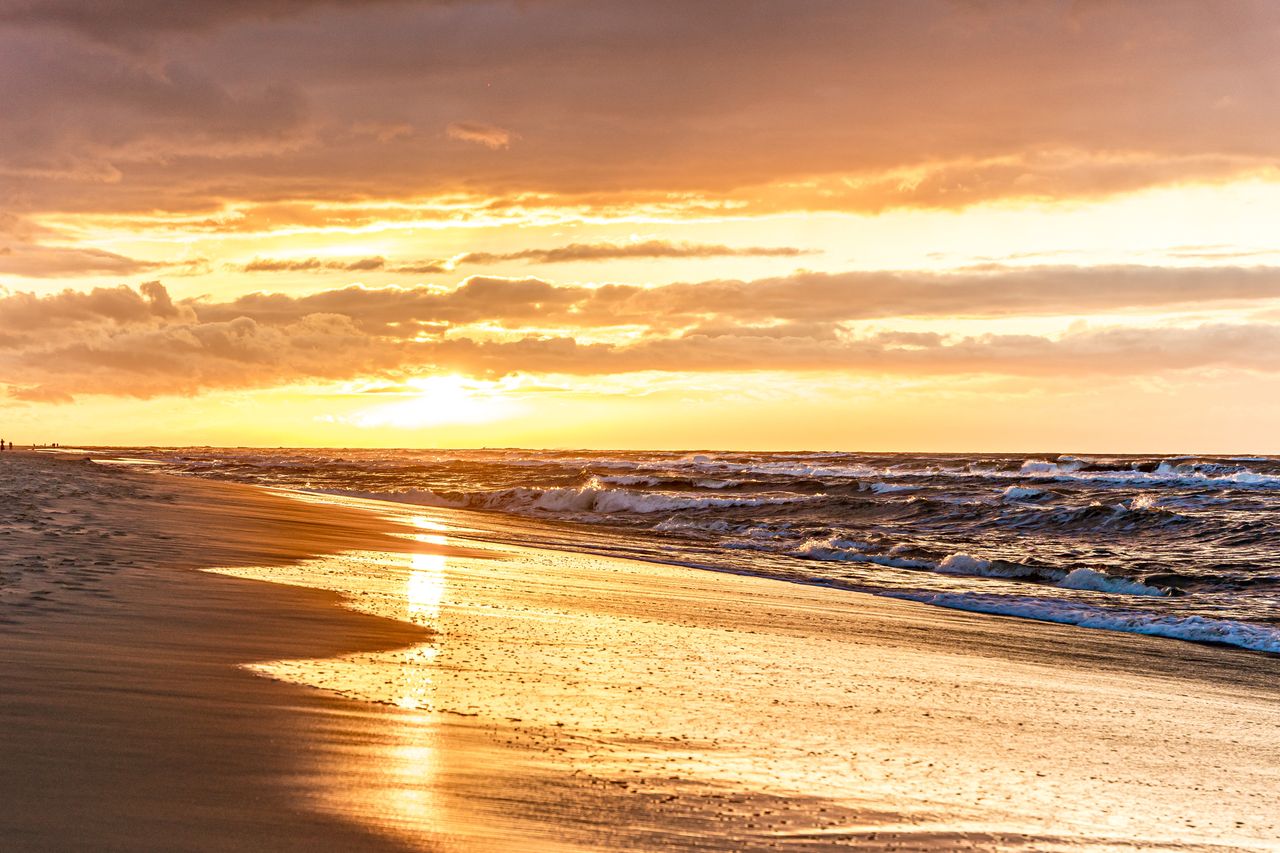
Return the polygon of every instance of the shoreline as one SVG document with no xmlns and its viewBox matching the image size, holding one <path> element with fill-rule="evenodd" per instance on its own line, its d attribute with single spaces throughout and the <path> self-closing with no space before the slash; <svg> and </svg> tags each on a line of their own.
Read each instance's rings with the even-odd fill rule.
<svg viewBox="0 0 1280 853">
<path fill-rule="evenodd" d="M 887 530 L 873 523 L 867 537 L 836 534 L 840 521 L 822 511 L 736 517 L 732 507 L 788 505 L 841 499 L 814 491 L 808 482 L 765 485 L 730 479 L 698 480 L 687 468 L 733 478 L 748 470 L 769 473 L 779 462 L 698 457 L 656 461 L 642 454 L 616 459 L 538 457 L 538 465 L 553 464 L 556 474 L 526 478 L 520 460 L 468 457 L 465 451 L 424 451 L 423 463 L 470 466 L 452 486 L 425 473 L 426 483 L 408 468 L 381 484 L 352 482 L 345 474 L 290 474 L 324 462 L 289 451 L 239 456 L 239 450 L 161 461 L 162 469 L 205 477 L 224 462 L 244 474 L 236 479 L 314 495 L 367 499 L 378 505 L 457 508 L 487 518 L 517 518 L 515 541 L 537 546 L 788 580 L 961 610 L 1280 653 L 1280 637 L 1265 584 L 1245 552 L 1232 547 L 1218 555 L 1209 544 L 1218 536 L 1248 537 L 1249 521 L 1239 530 L 1207 530 L 1205 516 L 1178 510 L 1189 498 L 1143 491 L 1125 498 L 1125 490 L 1178 483 L 1215 490 L 1223 484 L 1246 490 L 1265 481 L 1280 483 L 1274 474 L 1222 470 L 1173 461 L 1101 460 L 1077 477 L 1076 472 L 1088 459 L 1024 460 L 1021 466 L 967 472 L 951 483 L 955 468 L 880 466 L 870 457 L 815 462 L 814 477 L 832 476 L 838 494 L 840 478 L 856 475 L 858 493 L 887 494 L 856 510 L 910 511 L 912 501 L 930 501 L 936 476 L 965 495 L 956 505 L 948 498 L 915 521 Z M 379 451 L 336 458 L 345 465 L 362 458 L 385 475 L 407 463 L 398 449 L 389 460 Z M 962 527 L 955 539 L 929 541 L 929 525 L 949 521 Z M 644 469 L 646 475 L 596 473 L 582 481 L 572 467 L 597 463 L 601 471 Z M 1149 539 L 1154 530 L 1167 530 L 1200 549 Z M 689 522 L 678 517 L 682 508 L 709 511 Z M 991 529 L 991 543 L 971 539 L 978 528 Z M 142 462 L 149 454 L 141 449 L 123 461 Z M 965 485 L 966 474 L 979 474 L 979 486 Z M 468 487 L 464 480 L 473 473 L 483 485 Z M 1081 548 L 1097 550 L 1096 559 L 1084 558 Z M 649 525 L 661 535 L 650 537 L 643 530 Z M 892 495 L 906 491 L 906 505 Z M 952 506 L 967 507 L 954 519 Z M 1070 481 L 1062 493 L 1053 484 Z"/>
<path fill-rule="evenodd" d="M 1266 803 L 1280 761 L 1271 734 L 1280 717 L 1276 659 L 1236 650 L 969 613 L 758 578 L 485 542 L 466 512 L 389 506 L 376 517 L 338 500 L 306 502 L 251 487 L 113 471 L 84 472 L 63 459 L 29 463 L 60 475 L 71 491 L 128 486 L 99 512 L 98 528 L 170 530 L 171 540 L 123 539 L 101 572 L 87 583 L 37 601 L 3 626 L 5 695 L 0 701 L 6 756 L 0 836 L 26 850 L 94 840 L 101 850 L 154 845 L 177 829 L 194 850 L 260 841 L 280 850 L 327 843 L 354 849 L 499 849 L 519 837 L 528 849 L 755 849 L 823 847 L 985 849 L 1271 849 L 1280 831 Z M 397 677 L 416 683 L 431 702 L 397 707 Z M 177 530 L 183 523 L 220 531 L 220 545 Z M 161 747 L 140 753 L 129 732 Z M 175 800 L 201 807 L 174 815 Z"/>
<path fill-rule="evenodd" d="M 1280 646 L 1274 633 L 1258 624 L 1231 619 L 1197 616 L 1162 616 L 1118 608 L 1103 608 L 1054 602 L 1052 607 L 1040 607 L 1045 602 L 1033 595 L 1011 596 L 980 592 L 958 593 L 873 589 L 794 575 L 772 574 L 703 562 L 697 563 L 595 547 L 586 541 L 570 542 L 559 536 L 553 541 L 539 540 L 530 548 L 635 561 L 654 565 L 708 572 L 735 577 L 749 577 L 827 590 L 835 593 L 917 603 L 967 614 L 1134 636 L 1150 637 L 1280 660 Z M 543 520 L 494 510 L 441 506 L 329 492 L 279 487 L 278 491 L 306 501 L 335 506 L 352 506 L 396 518 L 438 511 L 464 518 L 474 517 L 486 532 L 507 531 L 499 541 L 514 545 L 522 529 L 543 528 Z M 581 526 L 573 531 L 582 540 L 590 538 L 596 531 Z M 1048 583 L 1033 585 L 1032 590 L 1054 591 L 1062 588 Z M 559 529 L 574 522 L 558 522 Z"/>
</svg>

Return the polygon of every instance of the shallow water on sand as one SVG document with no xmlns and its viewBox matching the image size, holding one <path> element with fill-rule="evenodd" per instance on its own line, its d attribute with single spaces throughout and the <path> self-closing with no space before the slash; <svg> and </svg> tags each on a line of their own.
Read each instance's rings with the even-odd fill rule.
<svg viewBox="0 0 1280 853">
<path fill-rule="evenodd" d="M 1278 828 L 1244 792 L 1244 770 L 1273 748 L 1274 704 L 1270 699 L 1198 683 L 1192 692 L 1158 675 L 1063 664 L 1077 635 L 1046 627 L 1045 660 L 1005 658 L 976 640 L 983 631 L 1008 632 L 937 609 L 867 604 L 868 600 L 825 590 L 593 556 L 494 544 L 493 530 L 468 531 L 465 513 L 404 510 L 425 546 L 451 546 L 448 553 L 354 552 L 286 567 L 230 570 L 231 574 L 340 591 L 356 609 L 420 625 L 432 632 L 426 642 L 404 649 L 315 660 L 266 661 L 249 666 L 262 675 L 403 709 L 391 746 L 355 787 L 341 766 L 318 768 L 316 778 L 336 780 L 321 808 L 370 815 L 392 834 L 410 839 L 458 819 L 443 781 L 451 757 L 435 745 L 431 719 L 470 719 L 530 754 L 553 776 L 571 781 L 552 802 L 511 805 L 522 821 L 543 821 L 568 844 L 587 830 L 599 849 L 699 849 L 698 837 L 730 849 L 822 849 L 833 842 L 869 849 L 1095 850 L 1247 848 Z M 1182 759 L 1165 748 L 1171 736 L 1180 750 L 1209 750 L 1214 757 L 1188 785 Z M 612 821 L 582 829 L 575 812 L 597 814 L 608 807 Z M 1195 720 L 1218 722 L 1211 736 Z M 974 643 L 955 633 L 973 629 Z"/>
</svg>

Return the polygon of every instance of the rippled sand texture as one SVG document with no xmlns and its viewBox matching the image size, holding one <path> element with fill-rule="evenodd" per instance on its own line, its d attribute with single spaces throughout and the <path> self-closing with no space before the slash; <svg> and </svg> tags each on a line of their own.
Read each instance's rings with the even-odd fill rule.
<svg viewBox="0 0 1280 853">
<path fill-rule="evenodd" d="M 519 522 L 451 510 L 417 512 L 355 501 L 344 506 L 214 483 L 199 483 L 17 454 L 0 460 L 0 487 L 9 503 L 0 634 L 0 843 L 5 850 L 527 850 L 676 849 L 686 850 L 953 849 L 999 850 L 1276 849 L 1280 755 L 1276 658 L 1245 652 L 956 612 L 799 584 L 505 545 Z"/>
</svg>

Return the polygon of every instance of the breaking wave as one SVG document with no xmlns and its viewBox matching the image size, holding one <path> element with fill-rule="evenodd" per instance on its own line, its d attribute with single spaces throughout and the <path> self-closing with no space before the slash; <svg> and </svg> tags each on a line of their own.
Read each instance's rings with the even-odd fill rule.
<svg viewBox="0 0 1280 853">
<path fill-rule="evenodd" d="M 605 479 L 594 479 L 582 487 L 543 489 L 520 487 L 485 492 L 450 495 L 422 489 L 414 489 L 379 492 L 316 489 L 310 491 L 341 496 L 385 500 L 427 506 L 498 510 L 516 512 L 536 510 L 549 513 L 646 514 L 690 510 L 777 506 L 812 501 L 814 496 L 706 496 L 654 491 L 641 491 L 605 486 Z"/>
</svg>

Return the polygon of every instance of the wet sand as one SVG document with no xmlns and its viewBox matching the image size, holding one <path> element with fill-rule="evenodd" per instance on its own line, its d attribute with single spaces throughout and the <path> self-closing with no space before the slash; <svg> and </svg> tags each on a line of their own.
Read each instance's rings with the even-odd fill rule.
<svg viewBox="0 0 1280 853">
<path fill-rule="evenodd" d="M 975 615 L 773 581 L 497 544 L 520 536 L 510 519 L 367 503 L 303 501 L 253 488 L 169 478 L 56 458 L 7 453 L 0 461 L 0 495 L 10 509 L 0 537 L 0 841 L 4 849 L 343 850 L 820 849 L 1278 849 L 1280 773 L 1280 667 L 1272 657 L 1173 641 Z"/>
</svg>

